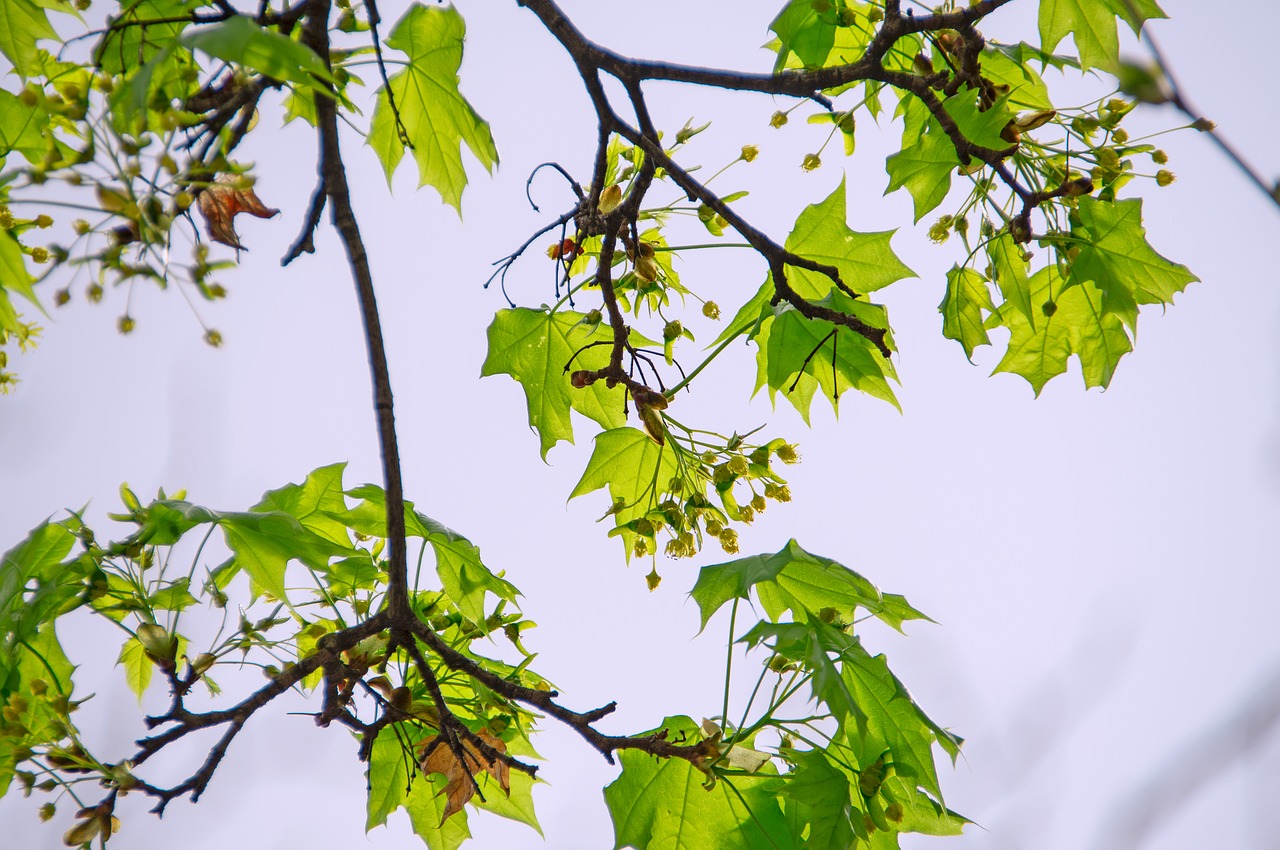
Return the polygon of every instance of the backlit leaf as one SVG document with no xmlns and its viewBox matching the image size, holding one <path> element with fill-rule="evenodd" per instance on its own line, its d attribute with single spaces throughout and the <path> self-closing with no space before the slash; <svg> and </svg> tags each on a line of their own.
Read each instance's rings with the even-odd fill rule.
<svg viewBox="0 0 1280 850">
<path fill-rule="evenodd" d="M 961 343 L 967 356 L 971 360 L 975 347 L 991 344 L 984 325 L 984 312 L 989 313 L 995 310 L 986 279 L 972 268 L 954 266 L 947 274 L 947 285 L 943 300 L 939 305 L 939 311 L 943 316 L 943 336 Z"/>
<path fill-rule="evenodd" d="M 614 825 L 616 850 L 627 847 L 643 850 L 789 850 L 800 846 L 784 819 L 778 800 L 772 790 L 778 778 L 766 775 L 721 777 L 710 791 L 703 787 L 707 777 L 684 759 L 657 759 L 631 749 L 620 752 L 622 771 L 618 779 L 605 788 L 604 795 Z M 702 736 L 690 717 L 667 717 L 661 727 L 669 740 L 683 739 L 691 744 Z"/>
<path fill-rule="evenodd" d="M 564 367 L 577 354 L 571 369 L 598 369 L 608 364 L 609 346 L 592 344 L 612 341 L 610 328 L 603 324 L 590 328 L 581 322 L 585 314 L 568 311 L 552 313 L 524 308 L 498 311 L 488 331 L 488 355 L 482 368 L 482 376 L 509 374 L 521 384 L 527 399 L 530 426 L 538 433 L 542 457 L 561 440 L 574 442 L 570 410 L 575 410 L 606 428 L 617 428 L 625 424 L 623 388 L 608 389 L 602 380 L 578 390 L 572 386 Z"/>
<path fill-rule="evenodd" d="M 407 67 L 390 77 L 390 92 L 400 117 L 399 127 L 385 86 L 379 89 L 368 138 L 390 181 L 407 147 L 411 147 L 419 171 L 420 185 L 430 184 L 439 191 L 444 201 L 460 211 L 461 195 L 467 181 L 460 150 L 463 143 L 486 169 L 492 170 L 499 158 L 489 127 L 460 93 L 457 73 L 462 60 L 465 25 L 461 15 L 452 7 L 435 7 L 414 3 L 396 24 L 384 44 L 407 55 Z"/>
<path fill-rule="evenodd" d="M 1118 67 L 1119 55 L 1119 43 L 1116 17 L 1122 18 L 1137 34 L 1147 19 L 1166 17 L 1154 0 L 1045 0 L 1041 0 L 1039 15 L 1039 28 L 1043 50 L 1051 53 L 1067 34 L 1073 35 L 1082 69 L 1098 68 L 1115 73 Z"/>
</svg>

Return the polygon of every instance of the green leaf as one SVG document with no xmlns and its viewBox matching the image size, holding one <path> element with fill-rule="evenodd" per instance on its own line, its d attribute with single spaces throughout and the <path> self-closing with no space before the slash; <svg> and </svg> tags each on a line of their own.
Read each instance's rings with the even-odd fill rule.
<svg viewBox="0 0 1280 850">
<path fill-rule="evenodd" d="M 451 541 L 432 538 L 431 542 L 437 558 L 437 571 L 445 592 L 463 615 L 476 624 L 483 624 L 486 620 L 484 597 L 487 592 L 509 602 L 515 602 L 518 592 L 514 585 L 491 572 L 481 561 L 479 551 L 475 546 L 465 540 L 457 539 Z"/>
<path fill-rule="evenodd" d="M 1020 61 L 1010 56 L 1008 48 L 1002 45 L 990 46 L 983 51 L 981 59 L 982 76 L 997 85 L 1009 86 L 1008 103 L 1024 110 L 1044 110 L 1053 108 L 1046 85 L 1041 77 L 1030 64 L 1032 57 L 1028 56 Z"/>
<path fill-rule="evenodd" d="M 0 648 L 0 655 L 13 651 L 17 645 L 34 637 L 45 620 L 51 620 L 63 611 L 77 595 L 83 573 L 66 568 L 63 563 L 76 538 L 62 525 L 46 522 L 31 531 L 21 543 L 0 556 L 0 623 L 4 623 Z"/>
<path fill-rule="evenodd" d="M 775 621 L 788 609 L 800 621 L 811 619 L 825 608 L 834 609 L 845 622 L 853 622 L 857 617 L 856 610 L 859 606 L 901 632 L 902 621 L 910 619 L 930 619 L 905 603 L 904 597 L 882 593 L 862 575 L 829 558 L 807 552 L 793 539 L 780 551 L 771 555 L 755 555 L 702 568 L 690 595 L 699 606 L 703 627 L 722 606 L 733 598 L 749 599 L 749 591 L 754 587 L 768 616 Z"/>
<path fill-rule="evenodd" d="M 197 604 L 198 600 L 190 593 L 189 586 L 190 578 L 182 577 L 167 584 L 150 595 L 147 603 L 154 609 L 173 611 L 181 611 L 193 605 Z"/>
<path fill-rule="evenodd" d="M 971 361 L 975 347 L 991 344 L 984 325 L 983 310 L 989 313 L 995 310 L 985 276 L 970 268 L 955 266 L 947 273 L 947 285 L 944 297 L 938 308 L 943 317 L 943 336 L 960 342 Z"/>
<path fill-rule="evenodd" d="M 886 778 L 882 787 L 882 793 L 903 806 L 903 817 L 896 827 L 901 831 L 937 836 L 950 836 L 962 834 L 964 825 L 972 822 L 943 806 L 916 788 L 901 776 L 893 775 Z"/>
<path fill-rule="evenodd" d="M 782 787 L 783 809 L 794 835 L 807 835 L 804 847 L 808 850 L 844 850 L 857 846 L 850 802 L 850 781 L 846 774 L 830 763 L 822 751 L 805 751 L 792 754 L 795 766 Z"/>
<path fill-rule="evenodd" d="M 26 78 L 37 68 L 37 41 L 45 39 L 55 40 L 59 37 L 47 18 L 47 14 L 41 6 L 48 8 L 48 4 L 33 2 L 29 0 L 3 0 L 0 4 L 0 51 L 11 63 L 21 77 Z M 64 8 L 56 3 L 53 8 Z"/>
<path fill-rule="evenodd" d="M 935 724 L 913 700 L 905 687 L 890 670 L 883 655 L 871 656 L 855 638 L 841 653 L 843 681 L 866 716 L 866 727 L 862 743 L 862 753 L 890 751 L 895 773 L 923 788 L 938 799 L 942 799 L 931 745 L 936 741 L 954 762 L 964 741 Z M 850 736 L 863 733 L 848 730 Z"/>
<path fill-rule="evenodd" d="M 612 341 L 611 329 L 603 324 L 590 328 L 580 322 L 585 314 L 568 311 L 552 313 L 524 308 L 500 310 L 488 330 L 488 354 L 480 375 L 508 374 L 520 383 L 526 394 L 530 427 L 538 433 L 542 458 L 561 440 L 574 442 L 570 410 L 575 410 L 606 428 L 617 428 L 625 424 L 623 389 L 609 390 L 601 380 L 583 389 L 573 389 L 565 365 L 577 354 L 570 369 L 598 369 L 608 364 L 609 345 L 590 345 Z"/>
<path fill-rule="evenodd" d="M 313 569 L 323 570 L 330 558 L 352 554 L 351 546 L 338 544 L 305 527 L 297 518 L 281 511 L 259 510 L 270 503 L 271 493 L 250 512 L 217 512 L 182 501 L 157 501 L 146 507 L 142 525 L 135 538 L 138 542 L 154 545 L 171 545 L 189 530 L 201 524 L 215 523 L 221 527 L 227 544 L 234 554 L 236 568 L 245 570 L 256 585 L 281 601 L 287 601 L 284 579 L 288 561 L 296 560 Z"/>
<path fill-rule="evenodd" d="M 478 808 L 504 818 L 528 825 L 542 836 L 542 831 L 534 810 L 532 790 L 536 780 L 524 772 L 512 770 L 509 775 L 509 793 L 504 793 L 498 783 L 486 772 L 482 772 L 479 777 L 479 782 L 484 799 L 477 796 L 470 801 Z"/>
<path fill-rule="evenodd" d="M 1073 353 L 1079 356 L 1086 387 L 1107 386 L 1121 357 L 1133 349 L 1120 317 L 1103 309 L 1103 293 L 1091 281 L 1068 287 L 1055 265 L 1038 271 L 1030 280 L 1032 301 L 1039 304 L 1053 304 L 1052 315 L 1045 315 L 1045 307 L 1034 328 L 1018 311 L 1002 309 L 988 320 L 988 326 L 1002 322 L 1011 332 L 1007 352 L 993 372 L 1011 372 L 1026 378 L 1038 395 L 1048 380 L 1066 371 L 1067 361 Z"/>
<path fill-rule="evenodd" d="M 145 648 L 136 637 L 130 637 L 121 650 L 117 663 L 124 667 L 126 682 L 141 704 L 143 696 L 152 679 L 154 663 L 146 654 Z"/>
<path fill-rule="evenodd" d="M 819 388 L 837 411 L 839 395 L 852 388 L 901 408 L 888 381 L 896 378 L 896 371 L 891 361 L 884 358 L 872 342 L 860 334 L 822 319 L 808 319 L 788 304 L 778 309 L 774 318 L 766 321 L 756 339 L 759 346 L 757 387 L 767 384 L 772 401 L 780 390 L 808 423 L 811 398 Z M 850 299 L 837 291 L 827 299 L 827 305 L 842 312 L 853 314 L 874 326 L 886 327 L 887 317 L 875 314 L 876 305 Z"/>
<path fill-rule="evenodd" d="M 7 289 L 18 293 L 36 306 L 40 306 L 33 289 L 34 278 L 28 270 L 21 246 L 9 231 L 0 231 L 0 293 Z M 17 329 L 9 328 L 12 332 Z"/>
<path fill-rule="evenodd" d="M 596 436 L 592 455 L 581 478 L 570 495 L 570 499 L 607 487 L 612 501 L 622 500 L 625 506 L 614 514 L 617 524 L 621 525 L 646 513 L 660 490 L 680 471 L 672 448 L 658 445 L 641 431 L 627 426 L 603 432 Z"/>
<path fill-rule="evenodd" d="M 778 778 L 769 775 L 721 777 L 709 791 L 702 786 L 707 777 L 683 759 L 658 759 L 631 749 L 620 753 L 621 775 L 603 791 L 615 829 L 615 849 L 629 847 L 639 850 L 767 850 L 788 850 L 799 846 L 787 824 L 773 790 Z M 689 717 L 668 717 L 661 725 L 669 739 L 699 740 L 701 732 Z"/>
<path fill-rule="evenodd" d="M 1091 281 L 1103 292 L 1103 309 L 1106 313 L 1118 315 L 1131 330 L 1136 330 L 1137 306 L 1141 304 L 1172 304 L 1175 294 L 1199 279 L 1183 265 L 1171 262 L 1156 252 L 1147 241 L 1142 221 L 1142 200 L 1132 199 L 1110 203 L 1087 197 L 1081 198 L 1071 232 L 1081 250 L 1071 265 L 1070 284 Z"/>
<path fill-rule="evenodd" d="M 310 472 L 302 484 L 289 484 L 265 494 L 254 510 L 279 511 L 293 516 L 306 528 L 323 538 L 343 547 L 350 547 L 351 539 L 346 525 L 335 516 L 346 512 L 347 506 L 344 497 L 342 477 L 346 464 L 342 462 L 318 468 Z"/>
<path fill-rule="evenodd" d="M 841 674 L 841 668 L 838 663 L 849 648 L 857 643 L 856 638 L 817 619 L 801 623 L 773 623 L 761 621 L 739 639 L 750 647 L 766 645 L 777 654 L 799 663 L 811 674 L 810 685 L 814 699 L 823 702 L 834 717 L 842 723 L 851 716 L 860 729 L 866 724 L 865 709 Z"/>
<path fill-rule="evenodd" d="M 906 147 L 886 158 L 886 168 L 890 179 L 885 194 L 906 186 L 913 199 L 915 218 L 917 222 L 944 201 L 950 190 L 952 172 L 959 164 L 953 143 L 945 135 L 935 121 L 930 124 L 928 132 L 919 138 L 919 143 Z"/>
<path fill-rule="evenodd" d="M 776 47 L 777 57 L 774 68 L 774 74 L 788 67 L 788 59 L 794 55 L 798 61 L 798 66 L 805 68 L 822 68 L 834 45 L 837 28 L 835 15 L 830 11 L 821 15 L 810 0 L 791 0 L 776 17 L 768 28 L 779 37 Z"/>
<path fill-rule="evenodd" d="M 404 751 L 397 730 L 410 746 L 421 733 L 409 724 L 395 724 L 379 733 L 372 748 L 369 763 L 366 832 L 385 824 L 389 815 L 401 807 L 407 810 L 414 831 L 431 850 L 456 850 L 470 835 L 465 812 L 458 813 L 442 824 L 445 801 L 437 792 L 445 786 L 446 778 L 438 774 L 431 777 L 415 776 L 410 787 L 412 757 Z"/>
<path fill-rule="evenodd" d="M 236 15 L 219 24 L 203 26 L 182 36 L 181 41 L 187 47 L 200 50 L 212 57 L 251 69 L 273 79 L 287 82 L 328 95 L 334 79 L 322 59 L 307 46 L 280 33 L 265 29 L 246 16 Z"/>
<path fill-rule="evenodd" d="M 356 507 L 333 515 L 347 527 L 358 533 L 371 537 L 386 538 L 386 498 L 384 489 L 378 485 L 366 484 L 346 491 L 345 495 L 362 500 Z M 442 524 L 415 510 L 413 502 L 404 501 L 406 536 L 428 538 L 438 535 L 447 540 L 465 539 Z"/>
<path fill-rule="evenodd" d="M 0 162 L 12 151 L 20 152 L 31 164 L 41 163 L 49 144 L 44 134 L 49 122 L 48 112 L 36 106 L 27 106 L 15 95 L 7 91 L 0 91 Z"/>
<path fill-rule="evenodd" d="M 1005 233 L 988 243 L 987 248 L 988 255 L 994 267 L 996 283 L 1005 299 L 1005 303 L 1013 306 L 1030 325 L 1034 329 L 1036 322 L 1036 311 L 1040 308 L 1032 306 L 1032 295 L 1028 275 L 1028 265 L 1023 256 L 1023 249 L 1013 241 L 1011 235 Z"/>
<path fill-rule="evenodd" d="M 452 7 L 429 7 L 415 2 L 396 24 L 384 44 L 407 55 L 408 67 L 390 78 L 390 98 L 386 86 L 379 89 L 368 138 L 390 181 L 408 145 L 419 168 L 420 186 L 428 183 L 439 191 L 444 201 L 460 211 L 461 195 L 467 181 L 460 150 L 463 142 L 486 169 L 492 171 L 499 157 L 488 125 L 460 93 L 457 73 L 462 60 L 465 25 L 461 15 Z M 390 104 L 393 97 L 400 121 L 399 127 Z"/>
<path fill-rule="evenodd" d="M 990 105 L 985 105 L 979 91 L 972 89 L 964 88 L 944 101 L 943 106 L 966 139 L 974 143 L 993 150 L 1004 150 L 1011 145 L 1000 136 L 1009 121 L 1015 117 L 1008 107 L 1008 95 L 1002 96 Z"/>
<path fill-rule="evenodd" d="M 834 191 L 823 201 L 810 205 L 800 214 L 785 244 L 787 250 L 814 261 L 836 267 L 843 282 L 856 292 L 865 294 L 882 288 L 898 280 L 915 276 L 914 272 L 899 260 L 890 247 L 890 240 L 896 231 L 861 233 L 851 230 L 847 224 L 846 182 L 843 178 Z M 802 296 L 811 300 L 820 300 L 833 291 L 834 283 L 824 274 L 790 266 L 787 273 L 790 286 Z"/>
<path fill-rule="evenodd" d="M 1069 34 L 1073 36 L 1080 59 L 1081 69 L 1099 68 L 1114 73 L 1119 66 L 1119 44 L 1116 17 L 1122 18 L 1137 34 L 1147 19 L 1166 17 L 1154 0 L 1045 0 L 1041 1 L 1039 15 L 1039 26 L 1042 50 L 1052 52 L 1061 40 Z"/>
<path fill-rule="evenodd" d="M 163 52 L 176 53 L 171 48 L 189 24 L 181 19 L 208 5 L 207 0 L 137 0 L 120 6 L 119 22 L 126 25 L 105 34 L 95 49 L 94 59 L 104 73 L 114 76 L 127 73 L 146 65 Z M 164 22 L 140 26 L 138 22 L 164 20 Z"/>
</svg>

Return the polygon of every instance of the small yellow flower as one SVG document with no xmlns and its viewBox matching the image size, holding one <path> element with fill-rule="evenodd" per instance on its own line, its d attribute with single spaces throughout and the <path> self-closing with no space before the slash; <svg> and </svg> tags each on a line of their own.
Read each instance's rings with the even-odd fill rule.
<svg viewBox="0 0 1280 850">
<path fill-rule="evenodd" d="M 806 154 L 800 167 L 807 172 L 812 172 L 821 166 L 821 160 L 817 153 Z"/>
<path fill-rule="evenodd" d="M 741 150 L 741 159 L 747 162 L 751 162 L 758 156 L 759 152 L 758 146 L 751 144 L 743 146 Z"/>
</svg>

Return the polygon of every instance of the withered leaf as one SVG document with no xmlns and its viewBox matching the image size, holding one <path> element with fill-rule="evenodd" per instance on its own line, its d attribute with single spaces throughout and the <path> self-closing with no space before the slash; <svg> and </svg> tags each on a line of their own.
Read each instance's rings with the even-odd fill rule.
<svg viewBox="0 0 1280 850">
<path fill-rule="evenodd" d="M 438 773 L 444 775 L 448 781 L 442 793 L 446 796 L 446 805 L 441 824 L 455 813 L 460 812 L 477 791 L 474 774 L 481 771 L 489 773 L 498 783 L 506 795 L 510 793 L 509 767 L 507 763 L 496 759 L 491 763 L 472 741 L 462 741 L 462 747 L 466 753 L 465 764 L 461 763 L 446 740 L 439 740 L 439 735 L 431 735 L 418 743 L 419 763 L 424 774 Z M 483 729 L 476 736 L 495 751 L 506 753 L 505 743 Z"/>
<path fill-rule="evenodd" d="M 212 240 L 234 248 L 247 250 L 240 241 L 234 227 L 234 216 L 243 211 L 259 218 L 272 218 L 281 211 L 266 207 L 256 195 L 252 188 L 239 188 L 240 177 L 223 173 L 197 197 L 199 209 L 205 220 L 207 232 Z"/>
</svg>

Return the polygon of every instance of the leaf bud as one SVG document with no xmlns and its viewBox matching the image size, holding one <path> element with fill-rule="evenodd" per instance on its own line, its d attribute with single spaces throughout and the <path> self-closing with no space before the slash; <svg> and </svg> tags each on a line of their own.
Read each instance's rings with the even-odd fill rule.
<svg viewBox="0 0 1280 850">
<path fill-rule="evenodd" d="M 1162 187 L 1166 187 L 1172 184 L 1177 179 L 1174 173 L 1166 169 L 1162 169 L 1157 172 L 1155 179 L 1158 186 Z"/>
<path fill-rule="evenodd" d="M 694 136 L 702 132 L 710 126 L 708 122 L 699 127 L 692 127 L 692 119 L 689 119 L 681 130 L 677 131 L 676 138 L 676 143 L 681 145 L 685 143 Z"/>
<path fill-rule="evenodd" d="M 818 154 L 815 153 L 805 154 L 800 168 L 807 172 L 812 172 L 821 166 L 821 160 Z"/>
<path fill-rule="evenodd" d="M 590 370 L 576 370 L 570 374 L 571 385 L 579 390 L 593 384 L 597 380 L 597 376 Z"/>
<path fill-rule="evenodd" d="M 703 303 L 702 312 L 705 317 L 712 320 L 718 320 L 720 317 L 720 309 L 717 303 L 713 301 L 707 301 Z"/>
<path fill-rule="evenodd" d="M 931 60 L 922 50 L 914 56 L 912 64 L 917 74 L 928 76 L 934 74 L 934 68 Z"/>
<path fill-rule="evenodd" d="M 788 123 L 788 117 L 787 113 L 779 110 L 774 112 L 770 119 L 770 125 L 774 128 L 780 128 Z"/>
<path fill-rule="evenodd" d="M 601 193 L 598 205 L 599 213 L 606 215 L 614 211 L 622 203 L 622 187 L 618 184 L 614 184 L 604 189 Z"/>
<path fill-rule="evenodd" d="M 169 633 L 164 627 L 154 623 L 143 623 L 137 627 L 136 635 L 147 655 L 163 669 L 171 669 L 176 655 L 177 645 L 177 638 Z"/>
<path fill-rule="evenodd" d="M 759 147 L 753 144 L 743 145 L 739 158 L 747 162 L 751 162 L 759 155 Z"/>
</svg>

